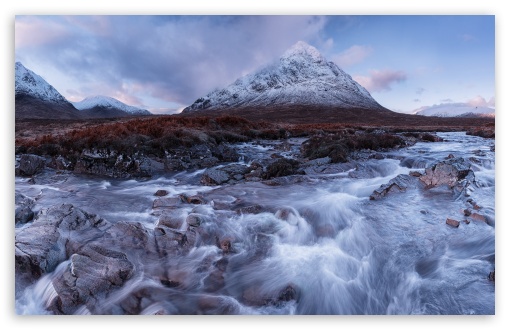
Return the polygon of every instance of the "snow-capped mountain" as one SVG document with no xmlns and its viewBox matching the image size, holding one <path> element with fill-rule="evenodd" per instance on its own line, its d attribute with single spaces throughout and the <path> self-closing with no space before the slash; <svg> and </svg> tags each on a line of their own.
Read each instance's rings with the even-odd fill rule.
<svg viewBox="0 0 510 330">
<path fill-rule="evenodd" d="M 20 62 L 15 62 L 15 113 L 16 119 L 36 118 L 41 119 L 74 119 L 81 118 L 80 112 L 69 102 L 52 86 L 43 78 L 27 68 Z"/>
<path fill-rule="evenodd" d="M 447 103 L 443 104 L 422 107 L 413 111 L 413 114 L 425 116 L 452 117 L 495 117 L 495 109 L 487 107 L 476 106 L 472 106 L 466 103 Z"/>
<path fill-rule="evenodd" d="M 89 112 L 95 108 L 98 113 L 101 109 L 104 113 L 110 111 L 112 114 L 115 113 L 115 115 L 153 115 L 147 110 L 128 105 L 114 98 L 105 96 L 94 96 L 92 97 L 88 97 L 83 100 L 79 102 L 73 102 L 73 104 L 79 111 Z"/>
<path fill-rule="evenodd" d="M 58 91 L 41 77 L 25 67 L 21 62 L 15 62 L 15 94 L 27 94 L 38 98 L 45 101 L 60 103 L 64 103 L 68 102 Z"/>
<path fill-rule="evenodd" d="M 183 110 L 184 114 L 204 110 L 215 110 L 236 108 L 287 105 L 307 105 L 334 106 L 340 108 L 350 108 L 383 109 L 372 97 L 368 91 L 356 82 L 335 64 L 326 60 L 317 49 L 300 40 L 282 55 L 279 60 L 256 72 L 238 79 L 232 84 L 222 89 L 213 91 L 206 96 L 198 99 L 191 105 Z"/>
</svg>

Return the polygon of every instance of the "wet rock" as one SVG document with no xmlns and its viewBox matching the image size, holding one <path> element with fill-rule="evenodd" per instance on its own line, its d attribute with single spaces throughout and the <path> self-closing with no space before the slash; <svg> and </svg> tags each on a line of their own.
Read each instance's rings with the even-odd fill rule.
<svg viewBox="0 0 510 330">
<path fill-rule="evenodd" d="M 383 184 L 370 195 L 370 200 L 378 200 L 390 193 L 395 192 L 402 192 L 406 191 L 413 181 L 414 178 L 408 175 L 401 174 L 396 177 L 390 180 L 387 184 Z"/>
<path fill-rule="evenodd" d="M 248 305 L 255 306 L 265 306 L 269 305 L 276 306 L 280 306 L 286 302 L 294 300 L 298 300 L 299 296 L 298 289 L 292 284 L 290 284 L 277 291 L 271 292 L 265 292 L 257 286 L 253 286 L 249 287 L 243 291 L 242 297 L 242 301 Z"/>
<path fill-rule="evenodd" d="M 464 209 L 463 212 L 465 216 L 470 216 L 471 215 L 471 211 L 468 209 Z"/>
<path fill-rule="evenodd" d="M 216 169 L 208 169 L 203 174 L 201 179 L 201 183 L 205 185 L 220 185 L 227 182 L 230 178 L 228 174 L 225 171 Z"/>
<path fill-rule="evenodd" d="M 201 314 L 210 315 L 232 315 L 239 314 L 240 310 L 239 306 L 234 303 L 232 299 L 225 298 L 224 296 L 218 296 L 209 294 L 200 296 L 197 302 L 199 310 Z"/>
<path fill-rule="evenodd" d="M 217 238 L 216 243 L 217 246 L 221 249 L 223 253 L 227 254 L 233 252 L 233 241 L 234 241 L 233 237 L 232 237 L 226 236 L 228 237 Z"/>
<path fill-rule="evenodd" d="M 251 171 L 251 167 L 240 164 L 231 164 L 225 166 L 218 169 L 209 169 L 204 172 L 201 179 L 201 183 L 205 185 L 220 185 L 224 183 L 235 183 L 244 179 L 245 175 Z"/>
<path fill-rule="evenodd" d="M 15 223 L 19 223 L 23 224 L 28 222 L 32 220 L 34 217 L 34 213 L 30 207 L 28 206 L 21 206 L 16 208 L 15 213 Z"/>
<path fill-rule="evenodd" d="M 467 178 L 470 174 L 474 179 L 474 174 L 470 168 L 470 164 L 462 158 L 455 158 L 440 162 L 430 167 L 426 168 L 425 174 L 420 177 L 420 181 L 426 184 L 427 188 L 431 188 L 445 184 L 452 188 L 462 180 Z"/>
<path fill-rule="evenodd" d="M 488 276 L 489 281 L 495 282 L 495 271 L 491 271 Z"/>
<path fill-rule="evenodd" d="M 244 206 L 239 207 L 239 206 L 234 208 L 237 214 L 257 214 L 267 211 L 261 205 L 255 204 L 254 205 L 250 205 Z"/>
<path fill-rule="evenodd" d="M 170 228 L 176 229 L 180 229 L 182 225 L 183 221 L 183 220 L 175 215 L 171 214 L 162 214 L 158 220 L 157 225 L 160 226 L 164 226 Z"/>
<path fill-rule="evenodd" d="M 460 223 L 459 221 L 453 219 L 447 218 L 446 220 L 446 224 L 447 224 L 451 226 L 456 228 L 459 227 Z"/>
<path fill-rule="evenodd" d="M 483 216 L 477 213 L 471 213 L 469 217 L 474 220 L 483 222 L 487 223 L 487 219 Z"/>
<path fill-rule="evenodd" d="M 258 182 L 256 181 L 261 181 L 261 177 L 263 174 L 263 168 L 261 167 L 251 166 L 250 169 L 249 173 L 245 174 L 245 179 L 248 181 L 253 181 Z"/>
<path fill-rule="evenodd" d="M 189 226 L 196 227 L 198 227 L 203 223 L 208 221 L 210 217 L 207 215 L 196 213 L 191 213 L 187 216 L 186 221 Z"/>
<path fill-rule="evenodd" d="M 127 258 L 125 254 L 96 245 L 87 245 L 77 254 L 71 256 L 70 261 L 65 270 L 53 279 L 52 283 L 57 295 L 50 304 L 50 309 L 59 314 L 73 314 L 80 305 L 84 305 L 93 313 L 101 313 L 100 307 L 97 302 L 116 289 L 121 287 L 133 274 L 134 266 Z"/>
<path fill-rule="evenodd" d="M 466 219 L 462 221 L 466 224 L 470 224 L 470 220 L 468 219 Z"/>
<path fill-rule="evenodd" d="M 171 197 L 167 198 L 159 198 L 154 200 L 152 208 L 156 209 L 157 208 L 176 208 L 182 205 L 182 199 L 179 197 Z"/>
<path fill-rule="evenodd" d="M 109 244 L 109 246 L 114 246 L 122 251 L 133 251 L 137 250 L 143 253 L 148 252 L 148 243 L 150 235 L 148 230 L 141 223 L 135 222 L 125 222 L 121 221 L 114 224 L 109 228 L 107 229 L 103 238 L 104 243 Z"/>
<path fill-rule="evenodd" d="M 409 174 L 411 176 L 416 177 L 420 177 L 424 174 L 422 172 L 416 171 L 410 171 Z"/>
<path fill-rule="evenodd" d="M 191 196 L 189 196 L 185 194 L 181 194 L 180 197 L 185 203 L 192 204 L 207 204 L 207 201 L 202 197 L 197 195 Z"/>
<path fill-rule="evenodd" d="M 168 191 L 164 190 L 157 190 L 155 194 L 153 195 L 156 196 L 160 197 L 168 195 Z"/>
<path fill-rule="evenodd" d="M 287 176 L 291 175 L 298 174 L 299 162 L 293 159 L 281 158 L 272 163 L 268 165 L 266 171 L 262 174 L 262 179 L 267 180 L 273 178 Z"/>
<path fill-rule="evenodd" d="M 223 162 L 234 162 L 238 161 L 240 156 L 239 155 L 235 149 L 223 143 L 218 146 L 217 147 L 212 149 L 212 151 L 213 155 Z"/>
<path fill-rule="evenodd" d="M 19 157 L 19 161 L 15 170 L 15 175 L 26 176 L 32 176 L 41 172 L 45 167 L 46 159 L 43 157 L 31 154 L 23 154 Z"/>
<path fill-rule="evenodd" d="M 74 164 L 70 161 L 63 157 L 63 156 L 60 155 L 56 157 L 53 157 L 51 161 L 48 165 L 48 166 L 57 170 L 71 170 L 74 168 Z"/>
<path fill-rule="evenodd" d="M 20 193 L 15 193 L 15 203 L 16 207 L 15 212 L 15 223 L 19 223 L 23 224 L 28 222 L 33 219 L 35 214 L 32 210 L 35 202 L 32 198 L 30 198 Z"/>
<path fill-rule="evenodd" d="M 452 159 L 456 157 L 452 154 L 450 154 L 445 158 L 448 159 Z"/>
<path fill-rule="evenodd" d="M 169 255 L 173 255 L 177 254 L 187 241 L 186 232 L 162 226 L 158 226 L 154 228 L 154 249 L 158 257 L 156 258 L 152 255 L 147 258 L 149 258 L 161 261 L 160 257 L 161 258 L 165 257 Z"/>
<path fill-rule="evenodd" d="M 263 184 L 270 186 L 283 186 L 296 184 L 304 182 L 308 182 L 310 181 L 307 177 L 300 175 L 292 175 L 294 176 L 280 177 L 274 178 L 270 180 L 262 181 Z"/>
<path fill-rule="evenodd" d="M 477 203 L 470 198 L 467 201 L 468 203 L 472 205 L 473 209 L 478 210 L 482 209 L 481 208 Z"/>
<path fill-rule="evenodd" d="M 83 174 L 89 174 L 117 178 L 127 178 L 148 177 L 152 176 L 151 160 L 142 156 L 130 156 L 113 152 L 107 152 L 99 150 L 84 150 L 74 166 L 74 173 Z"/>
<path fill-rule="evenodd" d="M 100 236 L 109 225 L 105 220 L 95 215 L 88 213 L 69 204 L 63 204 L 41 210 L 37 215 L 32 225 L 16 230 L 15 243 L 15 264 L 16 276 L 30 281 L 36 279 L 45 273 L 53 271 L 57 265 L 66 259 L 68 255 L 66 244 L 73 241 L 84 231 L 88 234 L 87 238 Z"/>
</svg>

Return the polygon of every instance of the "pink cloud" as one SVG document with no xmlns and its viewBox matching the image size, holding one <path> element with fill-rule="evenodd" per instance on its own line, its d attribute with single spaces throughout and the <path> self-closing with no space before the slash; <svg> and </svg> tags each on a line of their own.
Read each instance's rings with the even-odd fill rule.
<svg viewBox="0 0 510 330">
<path fill-rule="evenodd" d="M 402 82 L 406 80 L 407 76 L 405 72 L 401 71 L 387 70 L 370 70 L 370 76 L 354 76 L 353 79 L 368 90 L 370 92 L 374 92 L 387 91 L 391 90 L 391 85 L 394 83 Z"/>
<path fill-rule="evenodd" d="M 341 53 L 333 56 L 332 58 L 335 63 L 341 67 L 347 67 L 362 61 L 374 51 L 370 46 L 358 45 L 354 45 Z"/>
<path fill-rule="evenodd" d="M 34 47 L 41 45 L 50 44 L 64 39 L 70 35 L 69 30 L 64 26 L 54 21 L 45 20 L 35 17 L 24 17 L 15 19 L 15 48 Z"/>
<path fill-rule="evenodd" d="M 479 95 L 475 97 L 469 100 L 468 100 L 467 104 L 470 106 L 475 107 L 495 107 L 495 98 L 493 97 L 490 98 L 489 101 L 486 101 L 486 99 Z"/>
</svg>

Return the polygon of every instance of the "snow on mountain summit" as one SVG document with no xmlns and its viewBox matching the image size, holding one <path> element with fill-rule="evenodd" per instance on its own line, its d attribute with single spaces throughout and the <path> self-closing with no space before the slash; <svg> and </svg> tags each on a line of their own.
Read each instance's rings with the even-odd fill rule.
<svg viewBox="0 0 510 330">
<path fill-rule="evenodd" d="M 276 62 L 269 65 L 256 72 L 237 79 L 234 83 L 222 89 L 216 90 L 197 100 L 191 105 L 183 110 L 183 112 L 193 112 L 203 110 L 213 110 L 235 108 L 286 105 L 292 104 L 334 106 L 346 108 L 357 108 L 378 109 L 382 108 L 371 96 L 368 91 L 356 82 L 335 64 L 326 60 L 317 49 L 300 40 L 285 52 Z"/>
<path fill-rule="evenodd" d="M 108 108 L 120 110 L 129 114 L 136 115 L 151 115 L 151 113 L 147 110 L 128 105 L 114 98 L 106 96 L 95 96 L 91 97 L 88 97 L 81 101 L 72 103 L 79 110 L 87 110 L 92 109 L 98 107 L 104 108 Z"/>
<path fill-rule="evenodd" d="M 25 67 L 21 62 L 15 62 L 15 95 L 26 94 L 41 100 L 51 102 L 63 104 L 68 102 L 58 91 L 41 77 Z"/>
</svg>

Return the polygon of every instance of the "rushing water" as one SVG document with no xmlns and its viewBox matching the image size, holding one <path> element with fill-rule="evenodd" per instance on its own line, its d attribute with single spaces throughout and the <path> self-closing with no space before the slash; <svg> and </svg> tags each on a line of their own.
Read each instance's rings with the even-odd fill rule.
<svg viewBox="0 0 510 330">
<path fill-rule="evenodd" d="M 144 181 L 100 179 L 73 175 L 51 175 L 30 185 L 25 178 L 16 178 L 16 190 L 37 200 L 35 211 L 60 203 L 69 203 L 102 217 L 110 222 L 125 221 L 139 222 L 151 230 L 159 218 L 152 208 L 155 190 L 162 189 L 169 191 L 169 196 L 201 194 L 210 202 L 200 208 L 213 219 L 206 229 L 232 239 L 232 252 L 225 257 L 216 245 L 204 241 L 185 255 L 170 257 L 165 264 L 168 270 L 184 278 L 178 288 L 165 286 L 139 270 L 151 265 L 139 261 L 135 275 L 121 287 L 97 303 L 105 313 L 120 313 L 119 303 L 133 292 L 143 287 L 154 289 L 158 292 L 140 313 L 153 314 L 163 309 L 168 313 L 301 314 L 495 314 L 495 289 L 487 274 L 495 269 L 495 154 L 490 148 L 494 141 L 458 133 L 438 133 L 446 142 L 434 143 L 418 143 L 412 147 L 385 153 L 386 159 L 371 159 L 338 173 L 307 175 L 306 179 L 292 185 L 270 186 L 256 181 L 210 188 L 200 185 L 199 179 L 203 171 L 184 173 Z M 369 200 L 370 193 L 399 174 L 408 174 L 410 170 L 419 170 L 443 160 L 450 154 L 471 161 L 477 182 L 469 191 L 470 197 L 482 208 L 478 211 L 487 221 L 472 221 L 455 228 L 444 224 L 447 217 L 462 219 L 467 199 L 444 187 L 426 189 L 418 187 L 390 194 L 380 200 Z M 45 275 L 35 284 L 17 292 L 16 310 L 21 314 L 46 313 L 44 305 L 56 295 L 51 280 L 70 263 L 65 260 L 53 273 Z M 261 145 L 239 144 L 245 162 L 274 151 L 271 144 Z M 219 204 L 231 205 L 235 200 L 260 205 L 265 212 L 252 214 L 217 208 Z M 193 206 L 183 206 L 174 216 L 185 219 Z M 273 300 L 285 289 L 292 291 L 292 299 Z M 87 315 L 89 310 L 84 306 L 76 311 Z M 222 278 L 214 282 L 214 276 Z"/>
</svg>

